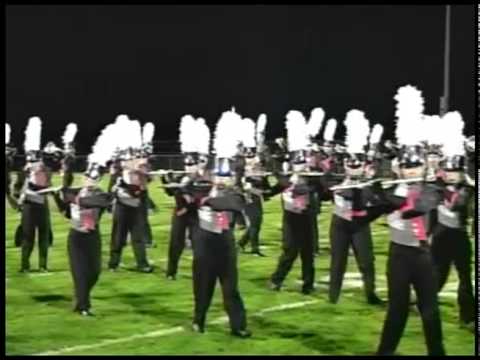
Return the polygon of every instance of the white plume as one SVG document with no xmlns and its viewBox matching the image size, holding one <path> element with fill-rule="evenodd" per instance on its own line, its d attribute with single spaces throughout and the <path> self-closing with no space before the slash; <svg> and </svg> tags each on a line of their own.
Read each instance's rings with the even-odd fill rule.
<svg viewBox="0 0 480 360">
<path fill-rule="evenodd" d="M 64 147 L 68 144 L 69 144 L 73 142 L 78 130 L 77 124 L 73 123 L 69 123 L 66 128 L 64 133 L 62 137 L 62 142 L 63 140 Z"/>
<path fill-rule="evenodd" d="M 260 114 L 257 120 L 256 127 L 256 140 L 257 144 L 260 144 L 264 142 L 267 119 L 266 114 Z"/>
<path fill-rule="evenodd" d="M 346 129 L 346 138 L 345 143 L 347 148 L 347 152 L 352 154 L 359 153 L 364 153 L 365 148 L 368 144 L 368 138 L 370 131 L 369 125 L 369 121 L 365 117 L 364 112 L 357 110 L 352 110 L 347 113 L 346 118 L 344 122 Z"/>
<path fill-rule="evenodd" d="M 375 124 L 370 134 L 369 142 L 370 146 L 375 144 L 379 144 L 381 140 L 381 138 L 383 134 L 383 126 L 379 124 Z"/>
<path fill-rule="evenodd" d="M 232 111 L 224 112 L 221 116 L 216 125 L 214 143 L 214 147 L 217 158 L 231 158 L 237 153 L 238 147 L 237 149 L 238 144 L 241 140 L 239 128 L 242 126 L 241 123 L 243 121 L 240 115 L 235 112 L 232 107 Z"/>
<path fill-rule="evenodd" d="M 251 148 L 257 147 L 256 146 L 256 133 L 255 124 L 253 120 L 248 118 L 244 118 L 241 123 L 242 125 L 241 137 L 241 141 L 244 147 Z"/>
<path fill-rule="evenodd" d="M 10 125 L 7 122 L 5 125 L 5 145 L 6 145 L 10 143 L 11 131 Z"/>
<path fill-rule="evenodd" d="M 154 135 L 155 129 L 154 123 L 150 122 L 145 123 L 142 130 L 142 142 L 143 144 L 147 144 L 151 143 Z"/>
<path fill-rule="evenodd" d="M 421 128 L 422 135 L 422 139 L 430 144 L 439 145 L 443 143 L 443 139 L 444 137 L 443 133 L 444 129 L 443 122 L 444 124 L 444 119 L 437 115 L 428 116 L 430 115 L 424 115 Z"/>
<path fill-rule="evenodd" d="M 142 127 L 139 121 L 137 120 L 131 120 L 130 123 L 130 131 L 127 138 L 129 139 L 129 143 L 131 148 L 136 149 L 141 149 L 142 147 Z"/>
<path fill-rule="evenodd" d="M 115 140 L 117 149 L 124 149 L 128 147 L 128 140 L 125 140 L 129 137 L 130 125 L 130 120 L 127 115 L 122 114 L 117 116 L 115 122 L 112 127 L 111 133 Z"/>
<path fill-rule="evenodd" d="M 101 132 L 92 148 L 92 153 L 88 157 L 88 163 L 96 163 L 104 167 L 111 158 L 116 148 L 116 144 L 118 140 L 115 138 L 117 131 L 116 124 L 109 124 Z"/>
<path fill-rule="evenodd" d="M 308 130 L 306 120 L 301 111 L 291 110 L 286 115 L 287 140 L 289 152 L 290 151 L 307 150 L 309 145 L 308 134 Z"/>
<path fill-rule="evenodd" d="M 205 119 L 201 118 L 197 118 L 196 122 L 197 132 L 197 151 L 198 153 L 207 155 L 209 154 L 210 146 L 210 130 L 205 121 Z"/>
<path fill-rule="evenodd" d="M 196 143 L 198 134 L 196 132 L 197 128 L 195 119 L 190 115 L 185 115 L 181 118 L 179 132 L 180 132 L 179 136 L 179 140 L 181 148 L 181 153 L 195 152 L 197 151 L 197 147 Z"/>
<path fill-rule="evenodd" d="M 318 133 L 319 132 L 323 122 L 325 115 L 325 111 L 321 108 L 314 108 L 311 112 L 310 118 L 308 122 L 307 128 L 308 130 L 308 135 L 311 137 L 315 137 Z"/>
<path fill-rule="evenodd" d="M 395 114 L 397 118 L 395 135 L 397 139 L 397 144 L 402 145 L 418 145 L 422 140 L 422 131 L 418 131 L 422 125 L 421 120 L 422 122 L 424 107 L 424 100 L 421 92 L 417 88 L 410 85 L 407 85 L 399 88 L 394 98 L 397 101 Z"/>
<path fill-rule="evenodd" d="M 332 142 L 334 141 L 335 131 L 336 133 L 337 122 L 336 120 L 332 118 L 333 119 L 329 119 L 326 125 L 324 133 L 324 141 Z"/>
<path fill-rule="evenodd" d="M 25 131 L 25 139 L 24 148 L 26 152 L 31 151 L 36 151 L 40 150 L 41 142 L 41 135 L 42 123 L 40 117 L 30 117 L 27 127 Z"/>
<path fill-rule="evenodd" d="M 444 130 L 442 133 L 444 137 L 443 142 L 443 154 L 448 157 L 456 155 L 465 155 L 465 150 L 464 145 L 465 137 L 463 133 L 464 126 L 464 122 L 461 115 L 457 110 L 453 112 L 449 112 L 443 116 L 443 124 Z"/>
</svg>

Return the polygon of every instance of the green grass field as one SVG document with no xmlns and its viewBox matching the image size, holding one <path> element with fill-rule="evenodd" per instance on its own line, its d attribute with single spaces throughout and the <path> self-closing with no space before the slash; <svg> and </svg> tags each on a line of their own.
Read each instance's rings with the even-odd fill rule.
<svg viewBox="0 0 480 360">
<path fill-rule="evenodd" d="M 374 353 L 378 344 L 386 309 L 366 305 L 357 268 L 352 255 L 349 260 L 348 271 L 340 301 L 336 306 L 327 302 L 329 255 L 328 226 L 330 219 L 330 206 L 326 205 L 319 221 L 322 254 L 316 258 L 317 291 L 308 297 L 299 292 L 300 263 L 298 258 L 285 283 L 286 288 L 278 293 L 270 291 L 267 286 L 269 276 L 274 271 L 280 251 L 281 210 L 278 197 L 266 203 L 264 221 L 261 237 L 264 252 L 269 257 L 261 258 L 246 254 L 239 254 L 239 285 L 247 310 L 248 323 L 254 337 L 244 340 L 230 336 L 218 283 L 208 317 L 207 331 L 203 334 L 193 333 L 190 329 L 193 307 L 191 266 L 192 250 L 185 250 L 181 260 L 177 281 L 166 281 L 165 273 L 172 202 L 158 186 L 157 180 L 150 185 L 151 195 L 160 210 L 149 217 L 157 246 L 149 250 L 149 258 L 157 268 L 153 275 L 133 272 L 134 262 L 130 245 L 124 249 L 123 267 L 118 273 L 112 273 L 105 270 L 108 259 L 111 214 L 104 214 L 101 225 L 103 240 L 103 271 L 92 295 L 92 309 L 96 317 L 84 318 L 72 312 L 72 285 L 67 258 L 66 239 L 69 227 L 68 221 L 59 215 L 52 198 L 50 204 L 55 241 L 49 252 L 49 273 L 20 274 L 20 250 L 14 247 L 13 235 L 21 216 L 8 207 L 6 217 L 6 353 L 10 355 L 48 353 L 67 354 L 246 354 L 365 355 Z M 456 300 L 456 275 L 453 271 L 446 287 L 440 295 L 441 313 L 446 351 L 450 355 L 473 355 L 475 351 L 475 338 L 473 334 L 459 327 Z M 385 273 L 388 244 L 388 230 L 384 225 L 384 219 L 380 219 L 372 226 L 375 248 L 378 293 L 385 299 L 386 295 Z M 397 353 L 404 355 L 426 354 L 421 322 L 417 312 L 412 310 Z M 36 247 L 31 258 L 32 269 L 38 269 L 38 255 Z"/>
</svg>

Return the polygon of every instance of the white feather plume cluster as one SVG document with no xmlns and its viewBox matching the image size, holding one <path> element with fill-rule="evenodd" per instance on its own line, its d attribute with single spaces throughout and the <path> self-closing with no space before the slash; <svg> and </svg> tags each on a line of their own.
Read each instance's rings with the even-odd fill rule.
<svg viewBox="0 0 480 360">
<path fill-rule="evenodd" d="M 365 148 L 368 144 L 368 139 L 370 131 L 369 122 L 365 117 L 364 112 L 355 109 L 348 112 L 345 119 L 344 124 L 346 128 L 346 138 L 345 143 L 347 148 L 347 152 L 352 154 L 359 153 L 363 153 L 365 150 Z"/>
<path fill-rule="evenodd" d="M 383 134 L 384 129 L 382 125 L 378 124 L 375 124 L 370 134 L 369 141 L 370 146 L 375 144 L 379 144 L 381 140 L 381 138 Z"/>
<path fill-rule="evenodd" d="M 328 120 L 325 128 L 324 135 L 324 141 L 329 142 L 333 142 L 334 140 L 336 130 L 337 126 L 337 121 L 333 118 Z"/>
<path fill-rule="evenodd" d="M 205 119 L 201 118 L 197 118 L 196 122 L 197 132 L 197 152 L 201 154 L 207 155 L 209 154 L 210 146 L 210 130 L 205 121 Z"/>
<path fill-rule="evenodd" d="M 117 128 L 118 124 L 114 124 L 110 124 L 106 126 L 96 140 L 95 144 L 93 145 L 91 154 L 88 157 L 88 163 L 96 163 L 104 167 L 111 158 L 116 148 L 118 139 L 115 138 L 118 130 Z"/>
<path fill-rule="evenodd" d="M 442 144 L 443 142 L 443 155 L 447 157 L 458 155 L 465 155 L 465 150 L 464 145 L 465 137 L 463 133 L 464 126 L 464 122 L 461 115 L 457 110 L 453 112 L 449 112 L 443 116 L 443 120 L 442 133 L 444 138 Z"/>
<path fill-rule="evenodd" d="M 77 124 L 73 123 L 69 123 L 66 128 L 64 133 L 62 137 L 62 141 L 64 145 L 64 147 L 68 144 L 72 143 L 73 142 L 78 130 Z"/>
<path fill-rule="evenodd" d="M 243 121 L 240 115 L 238 114 L 232 108 L 232 111 L 227 111 L 222 114 L 216 125 L 214 142 L 213 144 L 217 159 L 218 158 L 232 158 L 236 154 L 238 149 L 237 147 L 240 141 L 241 141 L 240 132 L 238 131 L 242 126 L 241 122 Z"/>
<path fill-rule="evenodd" d="M 266 114 L 260 114 L 257 120 L 256 127 L 256 140 L 257 144 L 260 144 L 264 142 L 265 136 L 265 131 L 267 122 L 267 118 Z"/>
<path fill-rule="evenodd" d="M 137 120 L 131 120 L 130 123 L 130 130 L 127 139 L 129 140 L 128 143 L 130 148 L 135 149 L 141 149 L 142 147 L 142 127 L 139 121 Z"/>
<path fill-rule="evenodd" d="M 423 113 L 424 109 L 424 100 L 421 92 L 415 86 L 407 85 L 399 88 L 394 98 L 397 101 L 395 114 L 397 119 L 395 133 L 397 140 L 397 144 L 409 146 L 419 144 L 422 140 L 422 131 L 419 131 L 419 127 L 422 126 Z"/>
<path fill-rule="evenodd" d="M 314 137 L 318 134 L 322 125 L 325 115 L 325 111 L 321 108 L 314 108 L 311 112 L 310 118 L 307 124 L 307 131 L 309 136 L 313 138 Z"/>
<path fill-rule="evenodd" d="M 148 122 L 143 126 L 142 131 L 142 143 L 145 144 L 150 144 L 152 141 L 154 135 L 155 129 L 155 127 L 153 123 L 152 122 Z"/>
<path fill-rule="evenodd" d="M 198 136 L 196 132 L 197 128 L 195 119 L 190 115 L 185 115 L 181 118 L 179 132 L 180 132 L 179 136 L 179 140 L 182 153 L 195 152 L 197 151 L 197 147 L 196 142 Z"/>
<path fill-rule="evenodd" d="M 5 125 L 5 145 L 6 145 L 10 143 L 11 131 L 10 125 L 7 122 Z"/>
<path fill-rule="evenodd" d="M 303 150 L 307 150 L 310 143 L 308 137 L 308 132 L 307 123 L 305 118 L 301 112 L 296 110 L 291 110 L 286 114 L 287 122 L 286 120 L 287 137 L 288 149 L 290 152 L 294 151 Z"/>
<path fill-rule="evenodd" d="M 30 117 L 27 127 L 25 131 L 25 139 L 24 146 L 25 152 L 32 151 L 36 151 L 40 150 L 41 142 L 41 133 L 42 123 L 40 117 Z"/>
<path fill-rule="evenodd" d="M 249 148 L 255 148 L 256 146 L 256 132 L 255 123 L 252 119 L 248 118 L 244 118 L 241 123 L 242 125 L 241 137 L 241 141 L 244 147 Z"/>
<path fill-rule="evenodd" d="M 443 126 L 444 119 L 437 115 L 423 115 L 423 122 L 419 130 L 422 132 L 422 140 L 427 142 L 428 144 L 435 145 L 441 145 L 443 141 L 444 136 L 443 131 L 444 127 Z"/>
<path fill-rule="evenodd" d="M 129 132 L 130 128 L 129 123 L 130 125 L 130 120 L 127 115 L 122 114 L 117 116 L 114 124 L 112 124 L 114 130 L 112 134 L 116 140 L 116 148 L 119 150 L 124 149 L 125 147 L 124 139 L 129 136 Z"/>
</svg>

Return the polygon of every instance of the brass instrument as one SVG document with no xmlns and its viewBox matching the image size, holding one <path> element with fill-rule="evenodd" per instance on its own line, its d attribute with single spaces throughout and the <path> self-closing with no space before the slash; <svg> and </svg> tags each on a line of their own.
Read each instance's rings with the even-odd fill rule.
<svg viewBox="0 0 480 360">
<path fill-rule="evenodd" d="M 386 188 L 392 185 L 408 183 L 423 182 L 426 180 L 423 178 L 419 177 L 417 178 L 406 179 L 386 180 L 382 181 L 379 179 L 372 180 L 365 182 L 355 184 L 339 185 L 334 186 L 329 188 L 332 191 L 343 190 L 357 188 L 362 188 L 370 186 L 380 181 L 381 187 Z"/>
</svg>

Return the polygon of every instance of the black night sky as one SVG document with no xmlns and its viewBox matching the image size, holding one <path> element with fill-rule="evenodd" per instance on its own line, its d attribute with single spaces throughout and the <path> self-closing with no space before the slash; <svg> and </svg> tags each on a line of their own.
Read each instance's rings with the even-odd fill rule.
<svg viewBox="0 0 480 360">
<path fill-rule="evenodd" d="M 60 138 L 68 121 L 78 123 L 77 148 L 80 153 L 87 152 L 104 125 L 114 120 L 117 114 L 124 113 L 143 122 L 152 121 L 156 126 L 155 140 L 177 140 L 178 119 L 186 113 L 204 117 L 212 129 L 221 112 L 234 105 L 239 113 L 254 119 L 263 111 L 268 115 L 267 138 L 273 138 L 284 134 L 284 116 L 289 109 L 301 110 L 308 116 L 312 107 L 323 107 L 327 116 L 343 122 L 346 112 L 354 108 L 365 111 L 372 124 L 378 122 L 386 125 L 386 137 L 393 134 L 394 96 L 398 87 L 408 84 L 417 85 L 424 93 L 427 114 L 437 114 L 443 89 L 443 67 L 445 6 L 353 5 L 332 6 L 241 5 L 231 6 L 154 5 L 55 6 L 38 5 L 34 6 L 8 6 L 6 14 L 6 121 L 12 125 L 12 140 L 18 148 L 22 145 L 28 116 L 39 115 L 43 121 L 42 147 L 49 139 L 61 143 Z M 467 134 L 474 131 L 476 31 L 474 5 L 452 6 L 450 110 L 460 110 L 467 124 Z"/>
</svg>

